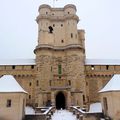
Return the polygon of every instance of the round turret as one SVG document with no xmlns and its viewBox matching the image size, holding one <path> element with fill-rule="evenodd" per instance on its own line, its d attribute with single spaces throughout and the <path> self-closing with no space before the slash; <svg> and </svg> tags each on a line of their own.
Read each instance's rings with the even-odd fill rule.
<svg viewBox="0 0 120 120">
<path fill-rule="evenodd" d="M 76 9 L 75 5 L 71 4 L 69 4 L 65 6 L 64 7 L 65 14 L 75 14 L 76 13 Z"/>
<path fill-rule="evenodd" d="M 44 4 L 42 6 L 41 4 L 38 10 L 39 14 L 46 15 L 50 14 L 51 8 L 51 6 Z"/>
</svg>

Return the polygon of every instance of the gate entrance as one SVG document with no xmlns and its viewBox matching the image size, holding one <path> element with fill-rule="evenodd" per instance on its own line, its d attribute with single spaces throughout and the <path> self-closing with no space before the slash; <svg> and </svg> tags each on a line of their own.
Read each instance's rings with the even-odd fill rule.
<svg viewBox="0 0 120 120">
<path fill-rule="evenodd" d="M 62 109 L 60 108 L 65 109 L 66 104 L 65 103 L 65 97 L 63 93 L 61 92 L 59 92 L 56 96 L 56 109 Z"/>
</svg>

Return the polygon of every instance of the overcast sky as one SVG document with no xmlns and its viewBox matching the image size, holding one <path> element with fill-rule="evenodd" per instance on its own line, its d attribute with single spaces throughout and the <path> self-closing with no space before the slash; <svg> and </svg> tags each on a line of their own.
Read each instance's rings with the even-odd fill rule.
<svg viewBox="0 0 120 120">
<path fill-rule="evenodd" d="M 120 59 L 120 0 L 57 0 L 55 3 L 55 7 L 63 7 L 67 4 L 75 4 L 77 8 L 77 15 L 79 16 L 80 20 L 78 27 L 80 29 L 85 29 L 86 33 L 85 35 L 86 39 L 85 43 L 86 49 L 86 58 L 109 59 Z M 27 59 L 28 58 L 35 58 L 35 56 L 33 52 L 34 49 L 37 44 L 37 24 L 35 20 L 37 15 L 38 15 L 38 7 L 42 4 L 48 4 L 52 6 L 53 6 L 53 0 L 0 0 L 0 59 L 6 59 L 23 58 Z"/>
</svg>

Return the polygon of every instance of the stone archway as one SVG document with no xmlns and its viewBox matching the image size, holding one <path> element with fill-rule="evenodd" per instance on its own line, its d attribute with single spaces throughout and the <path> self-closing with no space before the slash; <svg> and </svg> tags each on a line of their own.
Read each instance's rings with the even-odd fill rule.
<svg viewBox="0 0 120 120">
<path fill-rule="evenodd" d="M 62 109 L 60 108 L 65 109 L 66 105 L 66 104 L 65 100 L 66 102 L 64 94 L 62 92 L 58 92 L 56 96 L 56 109 Z"/>
</svg>

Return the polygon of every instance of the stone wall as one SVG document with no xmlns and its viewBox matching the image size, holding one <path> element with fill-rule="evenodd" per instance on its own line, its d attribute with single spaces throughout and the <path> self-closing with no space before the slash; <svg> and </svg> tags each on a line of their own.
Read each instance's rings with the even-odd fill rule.
<svg viewBox="0 0 120 120">
<path fill-rule="evenodd" d="M 44 115 L 26 115 L 24 119 L 25 120 L 47 120 L 46 116 Z"/>
</svg>

